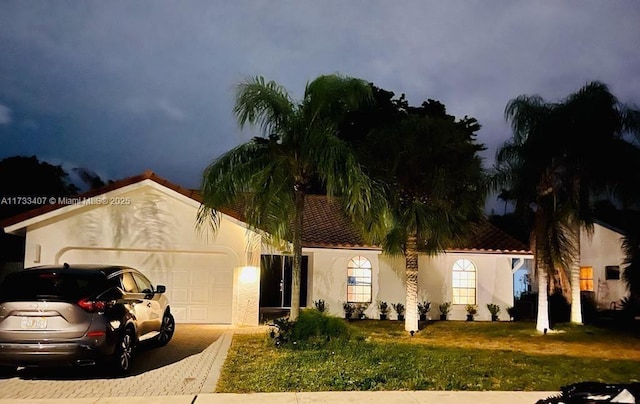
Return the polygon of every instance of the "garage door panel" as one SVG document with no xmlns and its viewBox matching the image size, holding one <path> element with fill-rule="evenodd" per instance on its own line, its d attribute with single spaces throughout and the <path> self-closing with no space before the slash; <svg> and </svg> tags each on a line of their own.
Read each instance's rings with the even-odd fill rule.
<svg viewBox="0 0 640 404">
<path fill-rule="evenodd" d="M 188 310 L 189 314 L 188 315 L 190 319 L 192 322 L 201 323 L 205 323 L 209 321 L 209 310 L 205 307 L 190 307 Z"/>
<path fill-rule="evenodd" d="M 204 288 L 192 288 L 191 291 L 191 296 L 190 303 L 201 304 L 207 304 L 212 300 L 208 289 Z"/>
<path fill-rule="evenodd" d="M 187 304 L 189 300 L 188 299 L 188 291 L 185 287 L 185 289 L 177 289 L 174 287 L 170 289 L 169 288 L 170 299 L 171 303 L 175 306 L 177 304 Z"/>
<path fill-rule="evenodd" d="M 190 284 L 189 279 L 189 272 L 185 270 L 173 269 L 171 270 L 172 276 L 172 285 L 175 287 L 186 287 Z"/>
</svg>

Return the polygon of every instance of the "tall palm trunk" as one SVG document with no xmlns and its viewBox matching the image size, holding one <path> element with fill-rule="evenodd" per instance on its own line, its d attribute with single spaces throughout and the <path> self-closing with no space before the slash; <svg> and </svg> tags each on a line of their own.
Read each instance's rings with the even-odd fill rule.
<svg viewBox="0 0 640 404">
<path fill-rule="evenodd" d="M 408 235 L 405 253 L 406 277 L 407 277 L 406 286 L 407 291 L 406 296 L 405 331 L 418 331 L 417 291 L 418 287 L 418 259 L 417 236 L 414 232 Z"/>
<path fill-rule="evenodd" d="M 570 284 L 571 290 L 571 315 L 570 319 L 571 323 L 579 324 L 583 324 L 581 301 L 580 278 L 580 271 L 581 267 L 580 262 L 580 251 L 581 247 L 580 238 L 580 224 L 577 220 L 572 226 L 574 240 L 575 251 L 573 251 L 571 262 Z"/>
<path fill-rule="evenodd" d="M 303 191 L 296 189 L 295 194 L 295 208 L 293 228 L 293 262 L 292 275 L 291 298 L 290 320 L 294 320 L 298 317 L 300 309 L 300 292 L 301 276 L 302 254 L 302 241 L 303 221 L 304 201 L 305 195 Z"/>
<path fill-rule="evenodd" d="M 537 331 L 544 332 L 550 328 L 549 322 L 548 301 L 549 271 L 541 258 L 539 253 L 536 253 L 536 269 L 538 280 L 538 303 L 536 327 Z"/>
</svg>

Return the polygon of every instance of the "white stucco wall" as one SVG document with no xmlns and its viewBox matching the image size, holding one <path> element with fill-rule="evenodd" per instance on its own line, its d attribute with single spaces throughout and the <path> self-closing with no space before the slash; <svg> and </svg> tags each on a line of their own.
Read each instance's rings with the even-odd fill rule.
<svg viewBox="0 0 640 404">
<path fill-rule="evenodd" d="M 333 315 L 343 316 L 342 304 L 347 298 L 347 266 L 350 259 L 357 255 L 362 255 L 372 262 L 372 303 L 366 313 L 369 318 L 379 318 L 375 302 L 382 300 L 388 303 L 405 303 L 405 272 L 404 259 L 400 257 L 391 257 L 376 251 L 333 250 L 312 249 L 304 252 L 310 256 L 309 301 L 324 299 L 329 306 L 329 310 Z M 513 305 L 513 275 L 511 269 L 511 256 L 499 254 L 463 253 L 447 253 L 432 257 L 424 255 L 419 256 L 419 298 L 431 301 L 432 308 L 429 314 L 434 319 L 439 318 L 438 305 L 442 302 L 452 300 L 451 271 L 456 260 L 463 258 L 469 259 L 475 264 L 477 271 L 477 302 L 479 309 L 475 319 L 480 320 L 490 320 L 490 315 L 485 304 L 494 303 L 501 306 L 500 320 L 508 320 L 506 308 Z M 454 305 L 449 317 L 453 320 L 466 320 L 466 313 L 464 305 Z M 391 318 L 395 318 L 395 314 L 391 312 Z"/>
<path fill-rule="evenodd" d="M 257 308 L 248 317 L 246 304 L 237 306 L 237 298 L 239 291 L 238 277 L 235 269 L 256 263 L 260 253 L 259 238 L 234 219 L 224 215 L 217 233 L 204 234 L 195 228 L 198 202 L 150 180 L 145 180 L 103 195 L 105 203 L 92 203 L 82 207 L 68 206 L 37 218 L 27 223 L 25 257 L 25 267 L 48 264 L 77 263 L 91 263 L 128 265 L 141 270 L 155 284 L 175 285 L 175 293 L 181 288 L 180 298 L 188 296 L 189 301 L 208 300 L 222 294 L 230 295 L 220 303 L 243 311 L 242 315 L 233 312 L 228 320 L 241 321 L 246 324 L 258 324 Z M 192 317 L 198 319 L 198 314 L 195 310 Z M 211 283 L 210 289 L 202 283 Z"/>
<path fill-rule="evenodd" d="M 347 300 L 347 267 L 350 259 L 359 255 L 364 256 L 372 263 L 372 296 L 378 296 L 380 285 L 380 276 L 378 258 L 380 252 L 367 250 L 319 249 L 304 249 L 303 254 L 309 256 L 308 289 L 307 299 L 309 307 L 313 307 L 313 302 L 320 299 L 325 300 L 329 312 L 337 316 L 343 316 L 342 304 Z M 366 312 L 368 317 L 376 317 L 375 297 Z"/>
<path fill-rule="evenodd" d="M 622 246 L 623 235 L 599 224 L 594 224 L 593 234 L 589 235 L 584 229 L 581 233 L 581 249 L 580 260 L 581 266 L 591 266 L 593 269 L 594 279 L 594 291 L 596 294 L 596 299 L 603 304 L 607 305 L 611 302 L 618 301 L 623 297 L 627 295 L 626 287 L 622 280 L 606 280 L 605 271 L 605 266 L 619 266 L 622 275 L 624 268 L 624 263 L 625 256 Z M 599 288 L 599 282 L 606 282 L 606 288 Z"/>
<path fill-rule="evenodd" d="M 468 259 L 476 266 L 476 302 L 478 310 L 475 320 L 490 320 L 491 316 L 486 307 L 487 304 L 492 303 L 499 305 L 501 309 L 498 317 L 502 320 L 510 319 L 505 309 L 514 304 L 513 289 L 513 274 L 511 268 L 511 262 L 512 256 L 499 254 L 463 253 L 453 253 L 449 252 L 433 257 L 421 256 L 419 279 L 419 290 L 427 293 L 432 303 L 431 315 L 434 319 L 439 317 L 438 305 L 443 302 L 452 302 L 452 270 L 455 262 L 460 259 Z M 466 320 L 465 305 L 453 305 L 449 316 L 450 320 Z"/>
</svg>

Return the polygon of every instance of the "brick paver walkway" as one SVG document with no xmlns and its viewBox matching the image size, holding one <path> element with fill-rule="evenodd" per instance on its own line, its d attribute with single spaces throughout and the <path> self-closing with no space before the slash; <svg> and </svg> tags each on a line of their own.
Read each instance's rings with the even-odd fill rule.
<svg viewBox="0 0 640 404">
<path fill-rule="evenodd" d="M 16 377 L 0 381 L 0 399 L 54 399 L 100 397 L 149 396 L 187 395 L 213 392 L 215 384 L 210 378 L 214 364 L 221 362 L 215 360 L 222 348 L 226 349 L 232 337 L 233 331 L 226 331 L 223 335 L 201 353 L 190 356 L 178 362 L 134 376 L 112 379 L 58 380 L 30 380 Z"/>
</svg>

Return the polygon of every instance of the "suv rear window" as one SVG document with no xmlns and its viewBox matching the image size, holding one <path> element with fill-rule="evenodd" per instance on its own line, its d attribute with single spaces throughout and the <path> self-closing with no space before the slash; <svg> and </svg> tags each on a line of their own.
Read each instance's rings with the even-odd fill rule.
<svg viewBox="0 0 640 404">
<path fill-rule="evenodd" d="M 46 300 L 66 300 L 74 301 L 91 296 L 106 289 L 107 282 L 105 276 L 99 273 L 63 272 L 48 272 L 24 270 L 24 271 L 8 274 L 0 286 L 0 302 L 13 301 Z"/>
</svg>

